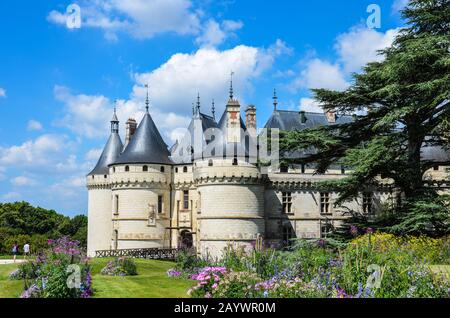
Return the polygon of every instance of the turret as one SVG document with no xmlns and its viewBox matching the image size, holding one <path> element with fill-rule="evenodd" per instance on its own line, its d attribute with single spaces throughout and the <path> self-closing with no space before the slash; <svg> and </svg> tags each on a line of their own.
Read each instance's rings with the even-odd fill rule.
<svg viewBox="0 0 450 318">
<path fill-rule="evenodd" d="M 122 154 L 110 165 L 111 177 L 112 202 L 110 212 L 112 216 L 113 230 L 111 245 L 113 249 L 142 248 L 157 248 L 168 247 L 170 243 L 169 231 L 170 203 L 170 186 L 172 175 L 171 168 L 172 162 L 169 158 L 170 153 L 157 128 L 149 112 L 148 86 L 147 85 L 146 112 Z"/>
<path fill-rule="evenodd" d="M 87 175 L 88 201 L 88 256 L 95 256 L 95 251 L 100 250 L 106 250 L 110 248 L 110 244 L 112 231 L 111 210 L 111 193 L 109 169 L 109 165 L 117 159 L 123 149 L 123 145 L 119 135 L 119 121 L 116 114 L 116 110 L 114 107 L 114 113 L 111 122 L 111 134 L 94 169 Z"/>
</svg>

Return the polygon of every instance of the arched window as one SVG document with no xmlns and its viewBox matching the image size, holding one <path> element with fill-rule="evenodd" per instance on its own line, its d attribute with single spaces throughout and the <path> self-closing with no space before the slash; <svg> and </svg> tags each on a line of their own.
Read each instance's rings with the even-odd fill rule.
<svg viewBox="0 0 450 318">
<path fill-rule="evenodd" d="M 104 175 L 105 180 L 107 177 L 107 175 Z"/>
<path fill-rule="evenodd" d="M 148 166 L 144 165 L 146 166 L 143 166 L 143 172 L 148 172 Z"/>
<path fill-rule="evenodd" d="M 129 172 L 130 168 L 129 170 L 129 166 L 125 166 L 125 172 Z"/>
<path fill-rule="evenodd" d="M 163 166 L 160 167 L 160 172 L 164 173 L 165 171 L 165 167 Z"/>
<path fill-rule="evenodd" d="M 178 173 L 178 167 L 175 168 L 175 173 Z"/>
<path fill-rule="evenodd" d="M 114 166 L 112 169 L 112 170 L 114 174 L 116 170 Z"/>
<path fill-rule="evenodd" d="M 188 169 L 185 165 L 183 168 L 183 172 L 185 173 L 188 172 Z"/>
<path fill-rule="evenodd" d="M 211 158 L 208 162 L 208 166 L 212 167 L 213 165 L 213 161 Z"/>
<path fill-rule="evenodd" d="M 233 165 L 237 166 L 238 164 L 238 160 L 235 156 L 233 159 L 233 161 L 232 165 Z"/>
<path fill-rule="evenodd" d="M 96 178 L 94 177 L 96 176 L 92 175 L 92 179 Z"/>
</svg>

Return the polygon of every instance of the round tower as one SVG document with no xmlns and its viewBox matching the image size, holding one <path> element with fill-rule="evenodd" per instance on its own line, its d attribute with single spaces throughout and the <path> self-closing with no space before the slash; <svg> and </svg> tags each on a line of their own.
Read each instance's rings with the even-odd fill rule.
<svg viewBox="0 0 450 318">
<path fill-rule="evenodd" d="M 111 123 L 111 134 L 105 147 L 95 167 L 87 176 L 88 200 L 88 248 L 87 252 L 90 257 L 95 256 L 95 251 L 100 250 L 109 250 L 111 245 L 112 225 L 112 215 L 110 178 L 108 165 L 115 161 L 118 157 L 122 150 L 123 145 L 119 135 L 119 122 L 117 118 L 115 110 Z"/>
<path fill-rule="evenodd" d="M 110 165 L 110 181 L 112 193 L 111 205 L 112 209 L 112 237 L 111 244 L 113 249 L 150 248 L 157 248 L 170 247 L 170 211 L 171 207 L 170 186 L 172 177 L 170 153 L 148 111 L 149 101 L 147 95 L 146 112 L 135 132 L 129 141 L 124 151 L 114 163 Z"/>
<path fill-rule="evenodd" d="M 194 178 L 197 185 L 200 198 L 200 213 L 197 217 L 199 224 L 199 251 L 203 257 L 220 257 L 224 249 L 229 245 L 241 246 L 247 249 L 252 247 L 259 236 L 264 237 L 265 231 L 264 206 L 264 180 L 256 165 L 256 146 L 254 138 L 249 134 L 240 114 L 240 103 L 232 97 L 232 85 L 230 91 L 230 99 L 227 104 L 226 109 L 219 122 L 213 139 L 208 146 L 210 154 L 204 152 L 201 158 L 196 158 L 194 165 Z"/>
</svg>

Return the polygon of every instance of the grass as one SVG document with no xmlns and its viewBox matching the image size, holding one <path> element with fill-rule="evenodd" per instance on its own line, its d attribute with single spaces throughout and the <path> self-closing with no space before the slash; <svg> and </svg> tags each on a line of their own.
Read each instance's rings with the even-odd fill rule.
<svg viewBox="0 0 450 318">
<path fill-rule="evenodd" d="M 18 281 L 14 280 L 14 281 L 8 279 L 9 274 L 17 268 L 18 264 L 9 264 L 7 265 L 0 265 L 0 298 L 15 298 L 19 297 L 22 292 L 24 285 L 24 281 Z"/>
<path fill-rule="evenodd" d="M 95 298 L 182 298 L 187 297 L 186 291 L 193 285 L 193 282 L 185 279 L 176 279 L 167 277 L 166 271 L 174 266 L 173 262 L 150 260 L 143 260 L 139 259 L 135 260 L 138 272 L 137 276 L 116 277 L 100 275 L 100 271 L 110 259 L 93 259 L 92 262 L 93 285 Z M 15 263 L 9 265 L 0 265 L 0 298 L 16 298 L 21 294 L 23 287 L 23 281 L 12 281 L 8 280 L 8 274 L 18 267 Z"/>
</svg>

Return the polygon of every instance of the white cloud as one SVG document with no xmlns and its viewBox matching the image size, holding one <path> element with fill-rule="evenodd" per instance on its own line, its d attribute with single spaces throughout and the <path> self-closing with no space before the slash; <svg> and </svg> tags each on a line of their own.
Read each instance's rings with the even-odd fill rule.
<svg viewBox="0 0 450 318">
<path fill-rule="evenodd" d="M 346 72 L 357 72 L 361 70 L 361 67 L 370 62 L 381 61 L 384 57 L 377 54 L 377 51 L 390 46 L 400 29 L 392 29 L 388 30 L 384 33 L 362 27 L 351 28 L 349 32 L 339 35 L 336 40 L 335 48 L 339 56 L 339 60 Z"/>
<path fill-rule="evenodd" d="M 72 131 L 81 136 L 92 138 L 105 136 L 108 131 L 107 129 L 109 121 L 112 116 L 112 111 L 113 107 L 110 101 L 105 97 L 101 95 L 86 95 L 82 94 L 78 95 L 73 95 L 68 88 L 60 86 L 54 86 L 54 92 L 55 98 L 59 101 L 64 103 L 66 114 L 64 118 L 56 121 L 57 125 L 68 128 Z"/>
<path fill-rule="evenodd" d="M 117 40 L 116 32 L 126 32 L 136 38 L 144 39 L 151 38 L 158 34 L 170 32 L 182 35 L 193 34 L 198 34 L 200 27 L 199 12 L 194 9 L 191 1 L 187 0 L 130 0 L 126 1 L 118 0 L 103 0 L 89 1 L 85 0 L 80 2 L 82 23 L 81 27 L 99 28 L 103 30 L 107 39 Z M 53 23 L 65 25 L 66 21 L 66 14 L 53 10 L 47 15 L 47 20 Z"/>
<path fill-rule="evenodd" d="M 319 103 L 315 99 L 309 98 L 301 98 L 299 104 L 301 112 L 302 111 L 319 113 L 323 113 L 323 110 Z"/>
<path fill-rule="evenodd" d="M 394 0 L 392 7 L 392 11 L 393 13 L 397 13 L 406 7 L 409 1 L 410 0 Z"/>
<path fill-rule="evenodd" d="M 37 185 L 37 181 L 31 178 L 24 176 L 19 176 L 10 180 L 12 185 L 17 186 L 32 186 Z"/>
<path fill-rule="evenodd" d="M 291 89 L 308 88 L 322 88 L 336 90 L 345 90 L 349 85 L 345 78 L 345 76 L 339 64 L 335 63 L 335 64 L 317 58 L 313 58 L 306 63 L 306 67 L 302 70 L 300 74 L 291 85 Z"/>
<path fill-rule="evenodd" d="M 241 98 L 243 92 L 252 88 L 252 80 L 260 76 L 272 66 L 277 56 L 284 54 L 289 54 L 293 51 L 281 40 L 277 42 L 268 48 L 258 48 L 241 45 L 232 49 L 221 51 L 214 48 L 202 48 L 192 54 L 182 53 L 175 54 L 159 67 L 150 72 L 133 74 L 135 84 L 128 100 L 119 100 L 117 104 L 117 114 L 121 124 L 121 132 L 124 132 L 124 123 L 128 118 L 133 117 L 139 122 L 143 115 L 146 92 L 145 84 L 149 83 L 150 99 L 150 112 L 159 129 L 169 144 L 177 139 L 181 128 L 186 128 L 192 115 L 192 103 L 196 98 L 197 92 L 201 94 L 202 112 L 210 113 L 211 99 L 216 99 L 217 115 L 223 110 L 228 97 L 229 77 L 231 69 L 235 71 L 234 81 L 235 95 Z M 67 87 L 55 86 L 54 92 L 55 98 L 64 104 L 66 115 L 55 123 L 67 128 L 80 136 L 90 138 L 106 137 L 109 132 L 109 122 L 112 115 L 113 104 L 107 97 L 100 95 L 73 94 Z M 89 153 L 90 159 L 94 157 L 94 153 Z"/>
<path fill-rule="evenodd" d="M 159 110 L 170 109 L 175 113 L 190 116 L 191 112 L 191 103 L 195 101 L 196 94 L 200 92 L 203 110 L 210 108 L 211 100 L 215 98 L 218 108 L 223 107 L 228 95 L 229 75 L 232 69 L 235 73 L 233 81 L 235 93 L 238 97 L 251 86 L 251 80 L 259 76 L 271 66 L 277 54 L 284 52 L 281 48 L 283 42 L 281 40 L 274 48 L 264 49 L 241 45 L 231 49 L 222 51 L 211 48 L 203 48 L 191 54 L 185 54 L 181 53 L 173 55 L 168 61 L 152 72 L 136 74 L 135 78 L 137 83 L 133 90 L 133 96 L 142 100 L 145 94 L 144 84 L 149 83 L 152 102 Z"/>
<path fill-rule="evenodd" d="M 85 158 L 88 161 L 94 161 L 98 160 L 101 155 L 101 154 L 103 150 L 102 148 L 95 148 L 90 150 L 86 153 Z"/>
<path fill-rule="evenodd" d="M 6 90 L 5 89 L 0 87 L 0 98 L 3 98 L 1 97 L 5 98 L 6 96 Z"/>
<path fill-rule="evenodd" d="M 228 37 L 235 36 L 234 30 L 235 31 L 243 27 L 243 23 L 239 21 L 225 20 L 220 24 L 214 20 L 210 18 L 205 24 L 202 28 L 202 34 L 196 38 L 196 43 L 203 47 L 215 47 L 223 43 Z"/>
<path fill-rule="evenodd" d="M 33 140 L 29 140 L 19 145 L 15 145 L 8 147 L 0 147 L 0 164 L 4 166 L 21 167 L 25 167 L 34 171 L 49 172 L 55 173 L 59 170 L 58 165 L 65 166 L 71 169 L 75 169 L 70 160 L 70 154 L 73 149 L 73 142 L 69 141 L 66 136 L 48 134 L 44 134 Z"/>
<path fill-rule="evenodd" d="M 10 192 L 6 193 L 6 194 L 2 196 L 2 200 L 7 201 L 12 200 L 16 200 L 20 198 L 21 196 L 21 194 L 17 192 Z"/>
<path fill-rule="evenodd" d="M 6 177 L 5 172 L 6 174 L 6 170 L 5 168 L 0 166 L 0 181 L 3 181 Z"/>
<path fill-rule="evenodd" d="M 42 130 L 43 128 L 42 124 L 38 121 L 34 120 L 29 120 L 29 121 L 27 125 L 27 130 L 31 131 L 38 130 Z"/>
</svg>

